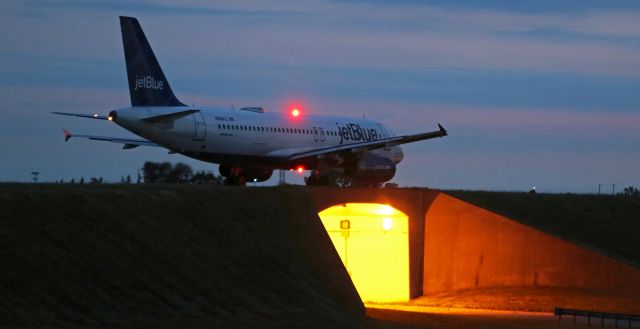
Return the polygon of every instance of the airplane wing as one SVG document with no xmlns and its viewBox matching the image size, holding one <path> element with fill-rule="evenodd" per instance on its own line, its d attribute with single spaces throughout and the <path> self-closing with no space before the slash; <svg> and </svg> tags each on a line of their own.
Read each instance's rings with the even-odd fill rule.
<svg viewBox="0 0 640 329">
<path fill-rule="evenodd" d="M 297 149 L 277 150 L 268 155 L 274 156 L 285 157 L 290 161 L 313 157 L 321 157 L 333 153 L 362 153 L 368 151 L 419 141 L 429 139 L 443 137 L 448 135 L 447 130 L 438 123 L 439 130 L 416 134 L 392 137 L 379 140 L 326 147 L 310 149 Z"/>
<path fill-rule="evenodd" d="M 106 141 L 110 142 L 115 143 L 123 144 L 123 149 L 130 149 L 135 148 L 139 146 L 143 146 L 162 147 L 157 144 L 147 140 L 139 139 L 131 139 L 112 137 L 101 136 L 89 135 L 77 135 L 73 134 L 67 130 L 63 129 L 65 140 L 65 142 L 73 137 L 86 138 L 91 140 Z"/>
</svg>

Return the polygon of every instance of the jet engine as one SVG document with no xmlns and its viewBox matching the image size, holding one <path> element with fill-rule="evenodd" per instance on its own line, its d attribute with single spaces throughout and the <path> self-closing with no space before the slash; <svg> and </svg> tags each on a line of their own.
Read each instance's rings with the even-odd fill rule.
<svg viewBox="0 0 640 329">
<path fill-rule="evenodd" d="M 396 170 L 396 164 L 390 159 L 370 154 L 366 154 L 361 158 L 351 163 L 346 164 L 344 168 L 344 174 L 354 179 L 354 181 L 363 183 L 376 184 L 385 182 L 390 180 L 394 177 Z"/>
</svg>

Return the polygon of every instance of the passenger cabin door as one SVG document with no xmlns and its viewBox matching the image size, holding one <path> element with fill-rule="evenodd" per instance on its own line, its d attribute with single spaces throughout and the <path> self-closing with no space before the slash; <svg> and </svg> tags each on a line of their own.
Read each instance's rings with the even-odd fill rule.
<svg viewBox="0 0 640 329">
<path fill-rule="evenodd" d="M 313 132 L 314 136 L 314 141 L 317 142 L 321 142 L 323 143 L 325 141 L 326 137 L 324 129 L 320 127 L 312 127 Z"/>
<path fill-rule="evenodd" d="M 196 141 L 201 141 L 205 139 L 206 135 L 206 124 L 204 118 L 204 117 L 201 111 L 199 111 L 193 114 L 195 131 L 194 130 L 194 135 L 193 140 Z"/>
</svg>

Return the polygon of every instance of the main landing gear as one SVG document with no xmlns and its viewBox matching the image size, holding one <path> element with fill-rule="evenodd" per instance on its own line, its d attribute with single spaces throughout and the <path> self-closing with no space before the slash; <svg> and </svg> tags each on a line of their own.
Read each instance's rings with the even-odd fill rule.
<svg viewBox="0 0 640 329">
<path fill-rule="evenodd" d="M 328 186 L 347 187 L 352 186 L 353 179 L 343 173 L 339 171 L 320 172 L 316 170 L 317 171 L 312 171 L 311 175 L 305 179 L 306 185 L 309 186 Z"/>
<path fill-rule="evenodd" d="M 237 176 L 233 176 L 225 177 L 223 181 L 224 185 L 231 186 L 246 186 L 246 181 L 247 183 L 245 176 L 241 175 Z"/>
<path fill-rule="evenodd" d="M 312 174 L 305 179 L 305 182 L 307 186 L 326 186 L 330 185 L 330 181 L 328 176 L 327 178 L 327 175 L 319 175 L 315 170 Z"/>
<path fill-rule="evenodd" d="M 246 186 L 247 182 L 262 182 L 268 180 L 272 175 L 273 171 L 274 170 L 268 167 L 254 166 L 242 166 L 224 165 L 220 165 L 219 169 L 220 173 L 224 178 L 224 184 L 231 186 Z"/>
</svg>

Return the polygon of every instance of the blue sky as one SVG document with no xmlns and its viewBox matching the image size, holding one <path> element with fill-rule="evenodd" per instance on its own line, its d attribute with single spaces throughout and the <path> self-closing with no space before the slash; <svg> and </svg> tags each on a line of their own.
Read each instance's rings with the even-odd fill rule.
<svg viewBox="0 0 640 329">
<path fill-rule="evenodd" d="M 177 96 L 185 102 L 214 106 L 262 106 L 271 111 L 280 111 L 293 99 L 304 102 L 309 113 L 369 117 L 391 126 L 398 134 L 432 130 L 439 121 L 451 132 L 447 138 L 408 145 L 394 181 L 403 186 L 523 191 L 535 186 L 545 192 L 597 192 L 597 185 L 640 186 L 640 6 L 634 1 L 457 1 L 215 1 L 104 1 L 4 1 L 0 6 L 0 107 L 4 117 L 0 122 L 0 181 L 28 181 L 32 170 L 39 170 L 43 180 L 101 176 L 112 182 L 135 172 L 146 160 L 184 162 L 197 169 L 218 171 L 215 166 L 156 149 L 121 150 L 117 145 L 79 140 L 63 143 L 62 127 L 74 132 L 129 137 L 129 133 L 110 123 L 53 116 L 50 111 L 101 113 L 129 104 L 118 15 L 138 17 Z M 301 178 L 288 172 L 288 181 L 302 182 Z"/>
</svg>

